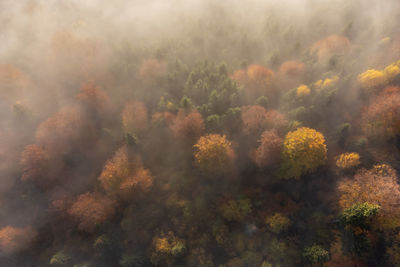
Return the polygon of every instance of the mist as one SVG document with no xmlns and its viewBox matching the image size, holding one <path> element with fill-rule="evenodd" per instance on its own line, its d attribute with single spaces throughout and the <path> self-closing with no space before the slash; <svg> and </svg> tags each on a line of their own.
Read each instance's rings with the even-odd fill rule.
<svg viewBox="0 0 400 267">
<path fill-rule="evenodd" d="M 0 5 L 0 266 L 207 266 L 230 267 L 255 266 L 398 266 L 400 251 L 400 189 L 398 175 L 400 164 L 400 2 L 396 0 L 280 0 L 217 1 L 207 0 L 84 0 L 1 0 Z"/>
</svg>

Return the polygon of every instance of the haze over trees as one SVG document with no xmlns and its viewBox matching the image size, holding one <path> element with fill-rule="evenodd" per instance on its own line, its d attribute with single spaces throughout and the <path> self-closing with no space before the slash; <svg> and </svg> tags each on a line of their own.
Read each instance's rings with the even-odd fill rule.
<svg viewBox="0 0 400 267">
<path fill-rule="evenodd" d="M 134 1 L 76 0 L 1 0 L 0 8 L 0 267 L 58 266 L 91 267 L 203 266 L 208 267 L 277 267 L 312 266 L 339 267 L 400 266 L 400 20 L 400 2 L 396 0 L 280 0 L 217 1 L 209 0 L 138 0 Z"/>
</svg>

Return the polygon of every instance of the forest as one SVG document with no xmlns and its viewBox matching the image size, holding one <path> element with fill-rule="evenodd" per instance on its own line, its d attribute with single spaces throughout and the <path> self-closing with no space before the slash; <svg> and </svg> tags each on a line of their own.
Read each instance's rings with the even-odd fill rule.
<svg viewBox="0 0 400 267">
<path fill-rule="evenodd" d="M 0 267 L 11 267 L 293 267 L 345 267 L 400 266 L 400 1 L 396 0 L 228 0 L 224 1 L 202 0 L 0 0 Z"/>
</svg>

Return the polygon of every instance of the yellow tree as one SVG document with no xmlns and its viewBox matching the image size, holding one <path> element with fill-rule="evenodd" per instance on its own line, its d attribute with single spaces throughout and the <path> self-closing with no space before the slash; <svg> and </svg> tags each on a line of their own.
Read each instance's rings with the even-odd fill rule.
<svg viewBox="0 0 400 267">
<path fill-rule="evenodd" d="M 344 153 L 338 156 L 337 160 L 336 161 L 336 166 L 340 168 L 341 169 L 347 169 L 355 167 L 359 165 L 360 163 L 360 157 L 358 153 L 353 152 L 351 153 Z"/>
<path fill-rule="evenodd" d="M 150 260 L 156 267 L 160 265 L 165 266 L 173 266 L 175 259 L 181 256 L 186 252 L 186 248 L 184 240 L 177 237 L 175 235 L 171 230 L 167 234 L 161 233 L 160 235 L 153 237 L 153 249 Z"/>
<path fill-rule="evenodd" d="M 299 178 L 302 174 L 316 170 L 317 168 L 325 163 L 327 156 L 327 150 L 323 134 L 313 129 L 303 127 L 287 134 L 284 140 L 283 156 L 282 169 L 284 177 L 291 178 L 289 177 Z"/>
<path fill-rule="evenodd" d="M 195 162 L 201 171 L 205 174 L 214 174 L 216 175 L 225 173 L 230 171 L 233 166 L 233 163 L 235 158 L 235 154 L 232 148 L 231 142 L 227 140 L 225 135 L 222 136 L 218 134 L 210 134 L 200 138 L 194 146 L 196 150 L 194 154 Z"/>
</svg>

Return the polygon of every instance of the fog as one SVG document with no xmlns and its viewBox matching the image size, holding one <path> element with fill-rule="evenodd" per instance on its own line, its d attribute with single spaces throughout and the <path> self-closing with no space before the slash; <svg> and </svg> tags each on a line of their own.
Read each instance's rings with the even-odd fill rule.
<svg viewBox="0 0 400 267">
<path fill-rule="evenodd" d="M 19 0 L 0 0 L 0 266 L 316 266 L 397 266 L 400 249 L 400 190 L 398 186 L 400 119 L 400 2 L 396 0 L 250 0 L 246 1 L 178 0 Z M 346 217 L 368 207 L 359 224 Z"/>
</svg>

